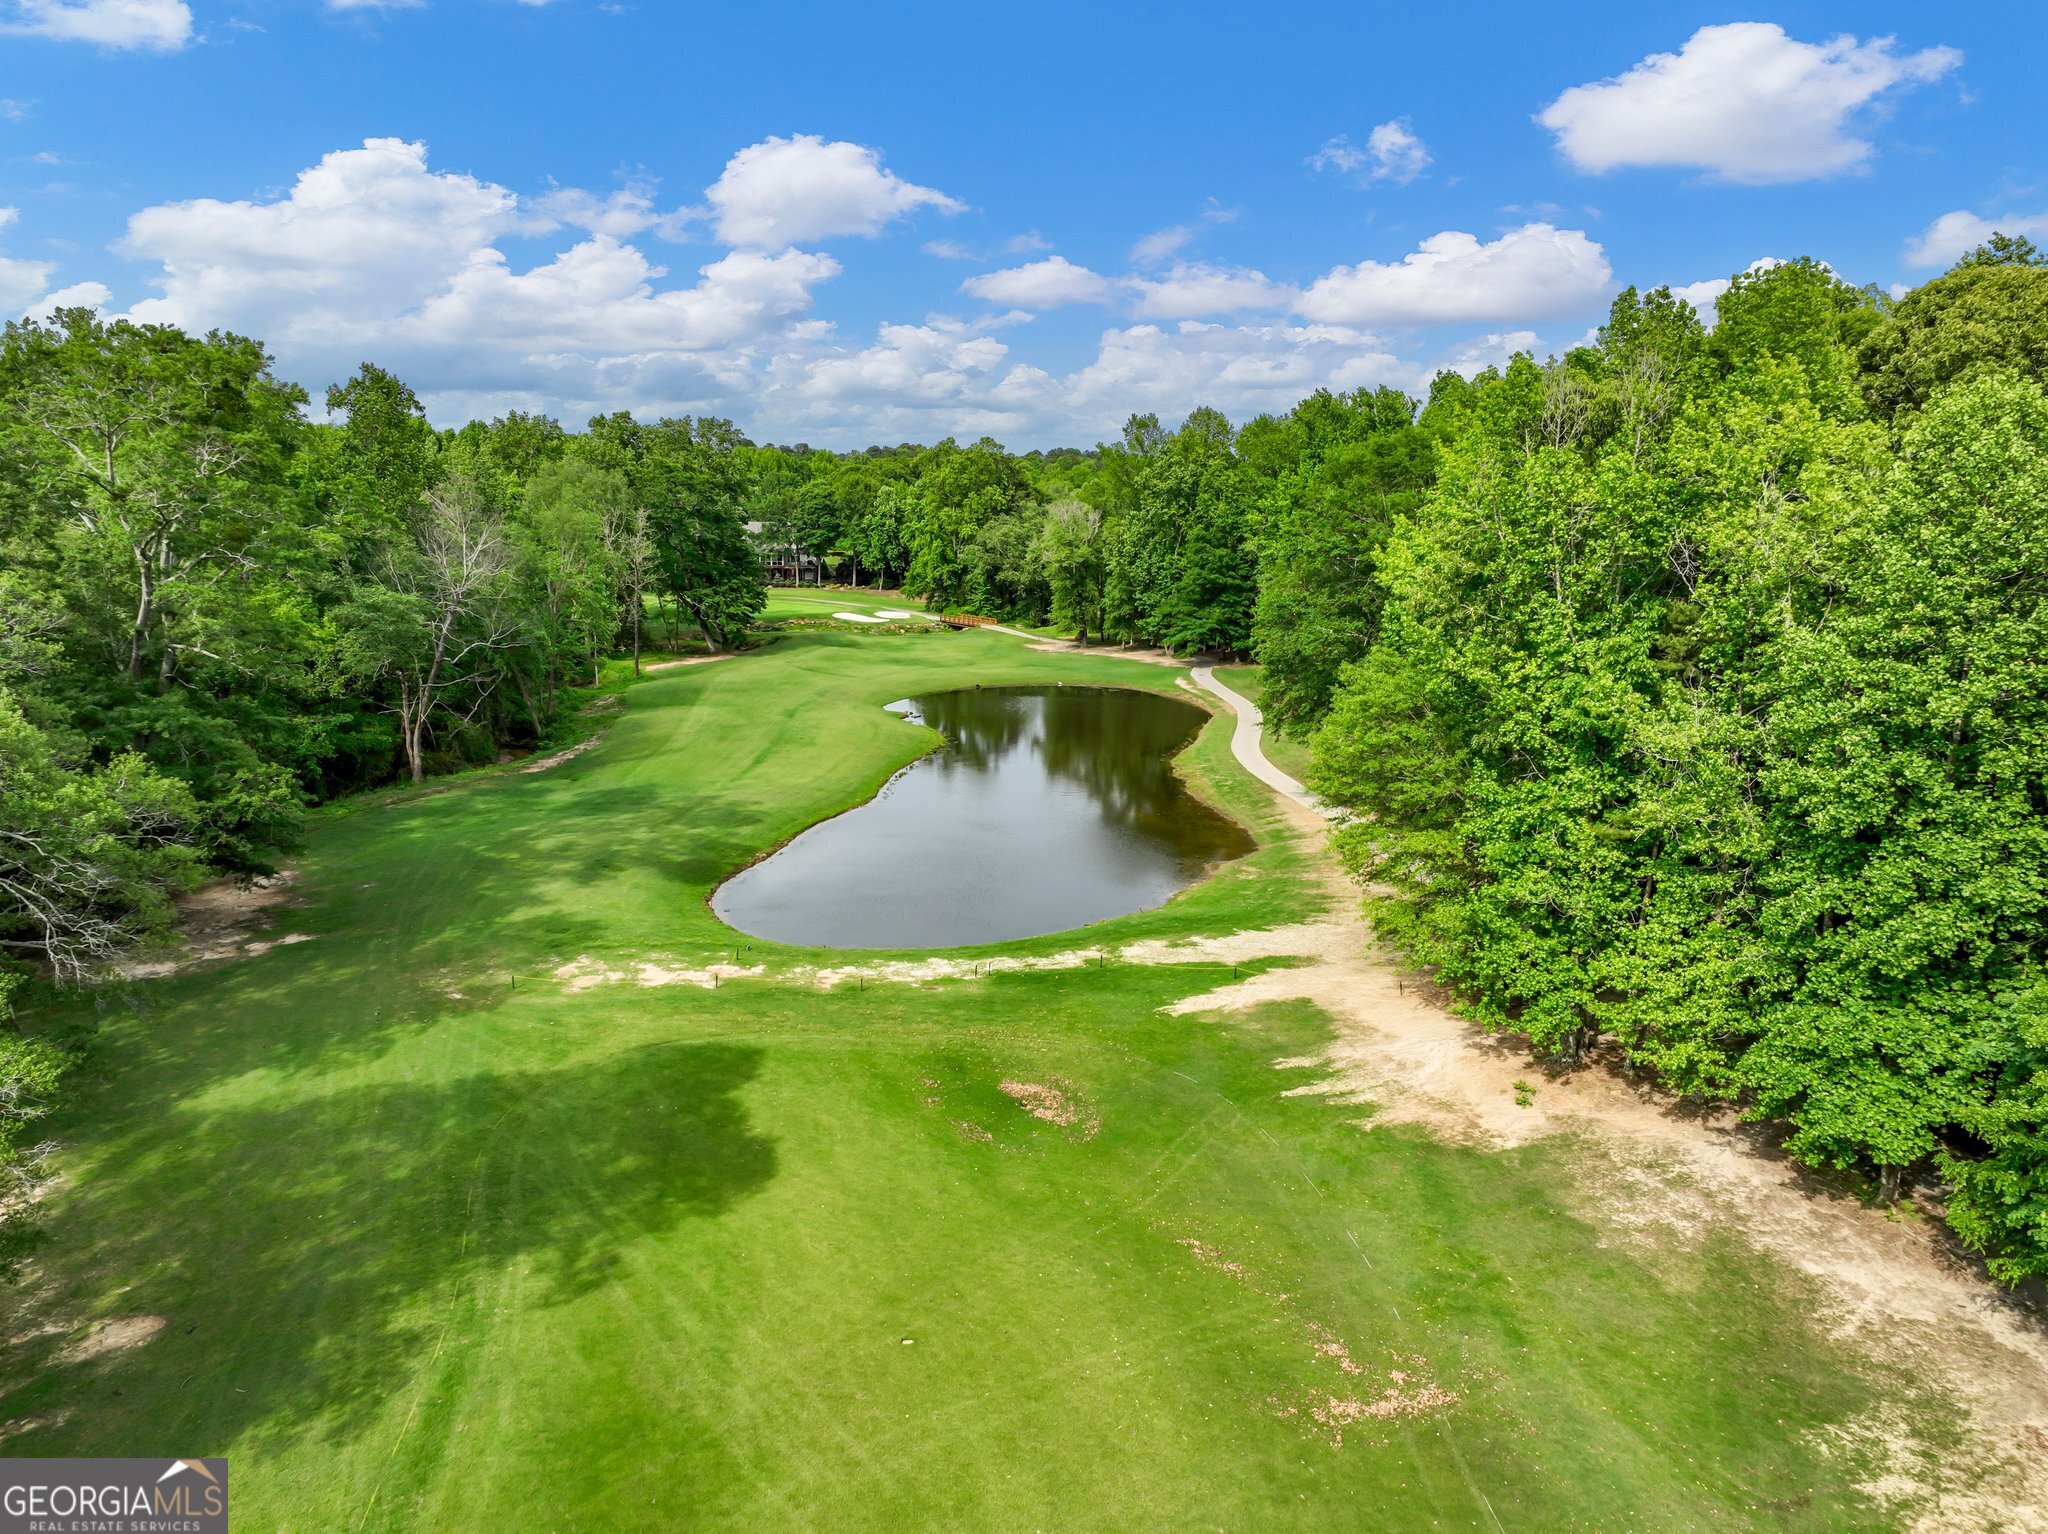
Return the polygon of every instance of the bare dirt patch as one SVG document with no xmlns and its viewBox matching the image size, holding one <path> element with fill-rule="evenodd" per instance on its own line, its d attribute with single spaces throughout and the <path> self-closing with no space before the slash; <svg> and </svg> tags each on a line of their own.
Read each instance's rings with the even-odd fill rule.
<svg viewBox="0 0 2048 1534">
<path fill-rule="evenodd" d="M 573 746 L 527 763 L 518 769 L 521 774 L 529 774 L 543 772 L 572 760 L 593 749 L 604 741 L 610 731 L 602 730 Z"/>
<path fill-rule="evenodd" d="M 1266 1404 L 1278 1418 L 1299 1421 L 1311 1435 L 1324 1438 L 1335 1447 L 1342 1447 L 1345 1429 L 1365 1420 L 1383 1422 L 1448 1410 L 1460 1403 L 1460 1395 L 1434 1382 L 1426 1357 L 1396 1353 L 1378 1393 L 1337 1395 L 1320 1386 L 1267 1395 Z M 1349 1346 L 1334 1330 L 1316 1321 L 1298 1316 L 1294 1296 L 1264 1288 L 1250 1269 L 1200 1237 L 1182 1237 L 1176 1243 L 1192 1252 L 1201 1266 L 1226 1275 L 1268 1301 L 1302 1331 L 1314 1359 L 1335 1365 L 1341 1376 L 1360 1381 L 1374 1371 L 1356 1360 Z"/>
<path fill-rule="evenodd" d="M 991 625 L 997 631 L 1032 640 L 1027 648 L 1043 652 L 1093 655 L 1186 669 L 1190 662 L 1159 648 L 1080 645 L 1074 641 L 1042 639 L 1025 631 Z"/>
<path fill-rule="evenodd" d="M 55 1355 L 53 1362 L 62 1365 L 73 1365 L 145 1345 L 163 1330 L 167 1319 L 156 1314 L 111 1319 L 94 1324 L 83 1337 L 67 1345 Z"/>
<path fill-rule="evenodd" d="M 698 665 L 708 664 L 733 658 L 734 652 L 721 652 L 723 653 L 685 657 L 644 665 L 642 669 L 643 673 L 648 673 Z"/>
<path fill-rule="evenodd" d="M 1091 1139 L 1099 1132 L 1102 1120 L 1099 1112 L 1078 1100 L 1079 1092 L 1073 1083 L 1064 1081 L 1048 1084 L 1003 1080 L 998 1088 L 1032 1116 L 1050 1124 L 1078 1131 L 1073 1138 L 1084 1141 Z"/>
<path fill-rule="evenodd" d="M 275 948 L 313 940 L 311 934 L 293 933 L 260 939 L 255 936 L 273 922 L 277 913 L 293 903 L 294 872 L 288 871 L 251 881 L 217 880 L 178 898 L 172 944 L 168 950 L 132 958 L 116 967 L 123 979 L 138 980 L 169 976 L 199 964 L 258 956 Z"/>
<path fill-rule="evenodd" d="M 697 967 L 665 962 L 639 961 L 610 965 L 585 954 L 556 968 L 552 973 L 568 992 L 576 993 L 611 984 L 632 984 L 645 989 L 681 985 L 713 989 L 726 980 L 759 977 L 764 973 L 764 965 L 745 967 L 728 964 L 713 964 Z"/>
</svg>

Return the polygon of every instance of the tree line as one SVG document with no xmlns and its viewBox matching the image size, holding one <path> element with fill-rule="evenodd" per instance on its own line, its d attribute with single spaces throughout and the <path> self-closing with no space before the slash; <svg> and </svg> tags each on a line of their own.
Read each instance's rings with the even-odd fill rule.
<svg viewBox="0 0 2048 1534">
<path fill-rule="evenodd" d="M 0 994 L 39 977 L 84 981 L 167 919 L 170 898 L 206 872 L 260 872 L 289 850 L 308 806 L 361 788 L 478 762 L 545 738 L 608 655 L 638 659 L 646 626 L 714 648 L 744 644 L 763 603 L 764 555 L 781 548 L 817 572 L 1083 638 L 1257 659 L 1269 721 L 1311 743 L 1313 787 L 1346 812 L 1338 848 L 1375 891 L 1379 925 L 1482 1018 L 1570 1061 L 1602 1048 L 1670 1086 L 1783 1125 L 1794 1157 L 1868 1173 L 1886 1195 L 1924 1171 L 1945 1181 L 1952 1223 L 2006 1281 L 2048 1272 L 2048 655 L 2040 602 L 2048 540 L 2048 268 L 2027 242 L 2000 238 L 1897 301 L 1804 260 L 1735 278 L 1708 323 L 1667 290 L 1622 293 L 1596 338 L 1559 358 L 1437 378 L 1422 401 L 1389 389 L 1312 395 L 1285 416 L 1132 416 L 1117 442 L 1016 456 L 989 439 L 840 452 L 752 443 L 728 420 L 597 417 L 579 432 L 528 414 L 436 431 L 405 384 L 370 364 L 328 392 L 323 422 L 252 341 L 64 314 L 8 328 L 0 349 Z M 26 1126 L 63 1063 L 48 1042 L 19 1032 L 0 1051 L 0 1162 L 33 1176 Z"/>
</svg>

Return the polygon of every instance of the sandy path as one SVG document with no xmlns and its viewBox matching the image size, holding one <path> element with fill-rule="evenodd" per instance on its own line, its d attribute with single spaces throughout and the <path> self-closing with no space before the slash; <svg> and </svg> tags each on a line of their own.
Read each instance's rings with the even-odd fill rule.
<svg viewBox="0 0 2048 1534">
<path fill-rule="evenodd" d="M 732 658 L 736 652 L 721 652 L 721 653 L 687 657 L 645 665 L 641 668 L 644 674 L 682 667 L 707 664 Z"/>
<path fill-rule="evenodd" d="M 1233 755 L 1250 772 L 1285 797 L 1321 816 L 1331 813 L 1297 780 L 1274 765 L 1263 752 L 1263 716 L 1258 707 L 1216 678 L 1210 665 L 1196 665 L 1190 674 L 1196 685 L 1224 701 L 1236 716 L 1232 740 Z"/>
</svg>

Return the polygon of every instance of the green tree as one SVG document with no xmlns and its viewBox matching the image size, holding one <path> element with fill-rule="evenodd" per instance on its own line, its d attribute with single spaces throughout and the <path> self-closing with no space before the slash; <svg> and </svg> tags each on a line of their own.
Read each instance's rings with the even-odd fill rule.
<svg viewBox="0 0 2048 1534">
<path fill-rule="evenodd" d="M 1954 268 L 1903 297 L 1863 343 L 1859 355 L 1865 393 L 1875 414 L 1891 420 L 1924 408 L 1951 382 L 1983 371 L 2015 370 L 2038 381 L 2048 381 L 2048 263 L 2027 241 L 2000 238 L 1966 257 Z"/>
</svg>

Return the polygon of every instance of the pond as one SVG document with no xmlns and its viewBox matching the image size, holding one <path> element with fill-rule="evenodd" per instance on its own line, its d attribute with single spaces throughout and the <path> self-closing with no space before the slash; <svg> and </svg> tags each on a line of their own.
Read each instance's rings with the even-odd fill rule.
<svg viewBox="0 0 2048 1534">
<path fill-rule="evenodd" d="M 1188 793 L 1170 761 L 1193 740 L 1208 716 L 1191 702 L 1128 689 L 1063 686 L 959 690 L 918 696 L 889 705 L 891 710 L 939 731 L 946 743 L 897 774 L 872 801 L 814 827 L 718 888 L 711 903 L 717 916 L 743 933 L 796 945 L 853 948 L 916 948 L 970 945 L 1041 935 L 1152 907 L 1254 845 L 1242 828 Z"/>
</svg>

